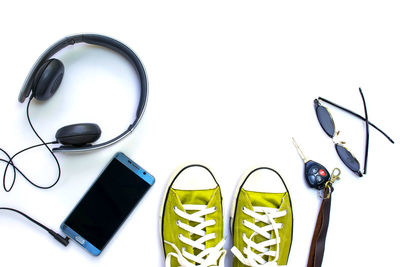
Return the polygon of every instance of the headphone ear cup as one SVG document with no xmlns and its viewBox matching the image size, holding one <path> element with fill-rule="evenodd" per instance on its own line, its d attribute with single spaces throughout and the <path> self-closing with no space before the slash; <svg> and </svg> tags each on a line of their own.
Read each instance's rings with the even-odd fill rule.
<svg viewBox="0 0 400 267">
<path fill-rule="evenodd" d="M 64 73 L 64 65 L 60 60 L 56 59 L 50 59 L 43 63 L 43 64 L 39 69 L 34 79 L 32 89 L 33 95 L 37 100 L 42 101 L 47 100 L 53 96 L 59 87 L 63 77 Z"/>
<path fill-rule="evenodd" d="M 100 138 L 101 133 L 101 129 L 97 124 L 91 123 L 82 123 L 78 124 L 68 125 L 59 129 L 56 133 L 56 140 L 60 143 L 64 145 L 70 146 L 79 147 L 92 143 L 96 141 Z"/>
</svg>

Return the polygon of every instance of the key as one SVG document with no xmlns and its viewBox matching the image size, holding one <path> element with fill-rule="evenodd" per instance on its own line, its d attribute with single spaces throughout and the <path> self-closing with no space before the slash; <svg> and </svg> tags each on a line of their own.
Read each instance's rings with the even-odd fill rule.
<svg viewBox="0 0 400 267">
<path fill-rule="evenodd" d="M 308 185 L 312 188 L 314 188 L 320 190 L 324 187 L 326 182 L 330 180 L 330 175 L 326 168 L 322 165 L 319 163 L 312 160 L 307 159 L 303 152 L 300 148 L 296 142 L 294 138 L 292 138 L 292 140 L 299 154 L 305 165 L 304 172 L 305 178 Z"/>
</svg>

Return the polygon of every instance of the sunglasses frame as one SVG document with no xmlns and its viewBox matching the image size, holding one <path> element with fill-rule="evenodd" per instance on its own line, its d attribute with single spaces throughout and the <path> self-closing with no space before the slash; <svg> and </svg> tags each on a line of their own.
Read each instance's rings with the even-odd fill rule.
<svg viewBox="0 0 400 267">
<path fill-rule="evenodd" d="M 360 177 L 364 176 L 360 170 L 360 166 L 359 162 L 355 156 L 351 153 L 349 149 L 344 146 L 345 142 L 336 140 L 340 132 L 341 131 L 336 131 L 336 126 L 331 113 L 328 108 L 321 104 L 321 102 L 317 99 L 314 100 L 314 105 L 318 121 L 321 127 L 324 131 L 331 139 L 335 145 L 335 149 L 339 157 L 346 166 Z M 333 132 L 332 134 L 328 132 L 328 131 L 324 126 L 322 122 L 322 118 L 320 118 L 318 110 L 318 109 L 322 108 L 326 110 L 331 122 L 333 128 Z M 347 161 L 343 158 L 342 159 L 342 154 L 338 152 L 338 147 L 341 147 L 345 149 L 352 158 L 352 159 L 358 166 L 358 170 L 353 169 Z M 363 165 L 366 166 L 366 164 Z"/>
<path fill-rule="evenodd" d="M 365 117 L 362 116 L 340 105 L 334 103 L 324 98 L 320 97 L 319 98 L 314 100 L 315 107 L 316 113 L 317 111 L 317 107 L 320 106 L 324 107 L 328 112 L 331 117 L 332 122 L 334 123 L 332 116 L 330 114 L 329 110 L 320 103 L 320 101 L 322 101 L 331 105 L 352 115 L 364 121 L 365 121 L 366 127 L 366 144 L 365 148 L 364 169 L 364 174 L 366 174 L 366 170 L 368 154 L 369 144 L 369 126 L 373 127 L 383 135 L 393 144 L 395 143 L 387 134 L 371 122 L 368 119 L 368 115 L 364 96 L 362 92 L 361 88 L 359 88 L 359 91 L 362 98 L 363 102 Z M 352 155 L 350 151 L 348 150 L 347 151 Z M 342 147 L 346 149 L 347 149 L 343 145 Z M 321 124 L 320 122 L 321 127 L 323 128 Z M 318 119 L 318 115 L 317 113 L 317 117 Z M 353 158 L 355 159 L 354 155 Z M 324 130 L 326 133 L 325 129 Z"/>
</svg>

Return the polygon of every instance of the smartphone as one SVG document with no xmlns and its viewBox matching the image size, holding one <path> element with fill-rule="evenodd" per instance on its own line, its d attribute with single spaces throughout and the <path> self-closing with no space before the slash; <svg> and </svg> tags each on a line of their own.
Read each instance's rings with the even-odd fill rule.
<svg viewBox="0 0 400 267">
<path fill-rule="evenodd" d="M 69 237 L 83 247 L 93 255 L 98 256 L 103 250 L 119 228 L 155 181 L 154 177 L 141 167 L 122 153 L 117 153 L 105 168 L 94 183 L 79 202 L 61 225 L 61 230 Z"/>
</svg>

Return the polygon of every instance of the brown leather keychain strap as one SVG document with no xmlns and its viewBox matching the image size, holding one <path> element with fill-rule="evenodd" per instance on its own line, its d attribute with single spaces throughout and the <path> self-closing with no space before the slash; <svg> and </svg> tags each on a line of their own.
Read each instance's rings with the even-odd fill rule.
<svg viewBox="0 0 400 267">
<path fill-rule="evenodd" d="M 326 237 L 329 224 L 330 213 L 331 205 L 331 197 L 333 190 L 332 184 L 328 182 L 323 191 L 323 198 L 318 216 L 310 249 L 309 257 L 307 267 L 320 267 L 322 264 L 324 254 Z"/>
</svg>

